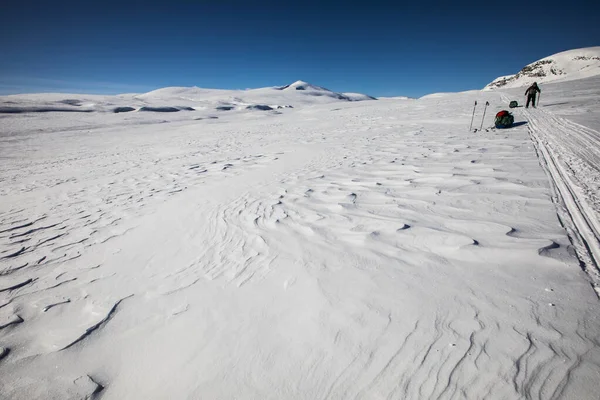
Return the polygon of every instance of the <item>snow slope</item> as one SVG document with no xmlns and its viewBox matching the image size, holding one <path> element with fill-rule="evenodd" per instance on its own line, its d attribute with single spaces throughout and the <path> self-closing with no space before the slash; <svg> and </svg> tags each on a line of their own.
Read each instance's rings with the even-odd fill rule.
<svg viewBox="0 0 600 400">
<path fill-rule="evenodd" d="M 139 104 L 197 106 L 203 101 L 211 109 L 168 113 L 25 113 L 0 116 L 0 399 L 162 399 L 166 398 L 249 399 L 452 399 L 590 399 L 600 391 L 600 357 L 598 300 L 556 215 L 553 190 L 529 135 L 554 143 L 565 131 L 542 125 L 540 114 L 570 110 L 569 98 L 544 98 L 550 110 L 515 110 L 518 122 L 528 122 L 508 131 L 468 132 L 474 100 L 491 103 L 483 126 L 491 125 L 494 113 L 505 107 L 507 92 L 470 92 L 404 100 L 350 102 L 323 96 L 298 96 L 299 90 L 287 88 L 279 98 L 260 97 L 260 104 L 284 104 L 288 98 L 300 99 L 293 109 L 262 112 L 242 108 L 242 104 L 259 104 L 258 99 L 224 100 L 222 93 L 195 98 L 197 90 L 178 89 L 138 98 Z M 236 110 L 218 112 L 215 100 L 235 104 Z M 52 103 L 56 98 L 40 94 L 34 101 Z"/>
<path fill-rule="evenodd" d="M 534 82 L 543 83 L 558 81 L 568 81 L 581 79 L 600 75 L 600 47 L 591 47 L 589 48 L 575 49 L 555 54 L 527 65 L 521 71 L 514 75 L 503 76 L 496 79 L 485 87 L 484 90 L 489 90 L 501 88 L 512 88 L 528 86 Z"/>
</svg>

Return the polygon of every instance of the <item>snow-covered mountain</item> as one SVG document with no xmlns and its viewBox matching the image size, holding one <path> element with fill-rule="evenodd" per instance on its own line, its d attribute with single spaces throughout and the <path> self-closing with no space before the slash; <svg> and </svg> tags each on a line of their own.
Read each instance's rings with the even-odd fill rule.
<svg viewBox="0 0 600 400">
<path fill-rule="evenodd" d="M 416 100 L 416 98 L 405 96 L 391 96 L 389 97 L 379 97 L 376 99 L 381 100 Z"/>
<path fill-rule="evenodd" d="M 576 49 L 558 53 L 544 58 L 534 62 L 526 66 L 517 74 L 498 77 L 484 88 L 484 90 L 490 90 L 500 88 L 512 88 L 526 86 L 535 82 L 542 83 L 556 81 L 565 81 L 585 78 L 600 75 L 600 47 L 595 47 Z"/>
<path fill-rule="evenodd" d="M 287 85 L 276 89 L 288 92 L 298 91 L 306 96 L 327 97 L 339 100 L 352 101 L 377 100 L 374 97 L 359 93 L 338 93 L 322 87 L 316 86 L 306 82 L 299 80 L 290 85 Z"/>
<path fill-rule="evenodd" d="M 355 93 L 340 93 L 299 80 L 289 85 L 243 90 L 232 90 L 204 89 L 196 87 L 170 87 L 156 90 L 136 97 L 147 100 L 156 98 L 189 101 L 223 101 L 237 103 L 244 105 L 248 103 L 284 103 L 288 104 L 309 103 L 321 103 L 339 100 L 346 101 L 376 100 L 376 98 L 363 94 Z"/>
<path fill-rule="evenodd" d="M 142 111 L 169 112 L 203 110 L 209 111 L 222 110 L 267 110 L 336 102 L 349 102 L 369 100 L 376 100 L 376 98 L 360 93 L 339 93 L 302 81 L 296 81 L 290 85 L 242 90 L 207 89 L 196 87 L 166 87 L 142 94 L 128 94 L 112 96 L 68 94 L 28 94 L 4 96 L 0 97 L 0 113 L 45 112 L 57 111 L 66 112 L 111 112 Z"/>
</svg>

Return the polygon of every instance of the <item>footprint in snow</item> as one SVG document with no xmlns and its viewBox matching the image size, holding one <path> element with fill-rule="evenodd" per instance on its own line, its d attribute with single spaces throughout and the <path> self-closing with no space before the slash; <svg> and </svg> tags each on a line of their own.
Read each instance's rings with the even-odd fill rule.
<svg viewBox="0 0 600 400">
<path fill-rule="evenodd" d="M 185 304 L 176 308 L 172 311 L 172 315 L 175 316 L 183 313 L 189 310 L 189 304 Z"/>
<path fill-rule="evenodd" d="M 294 277 L 289 279 L 288 279 L 284 281 L 283 286 L 284 290 L 286 290 L 295 284 L 296 280 L 296 277 Z"/>
</svg>

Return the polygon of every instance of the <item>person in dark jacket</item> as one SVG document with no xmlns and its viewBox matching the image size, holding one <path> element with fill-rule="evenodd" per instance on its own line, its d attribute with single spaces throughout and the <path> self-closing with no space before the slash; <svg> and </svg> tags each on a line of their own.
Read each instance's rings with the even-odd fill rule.
<svg viewBox="0 0 600 400">
<path fill-rule="evenodd" d="M 531 101 L 533 107 L 535 108 L 536 106 L 536 93 L 541 93 L 541 91 L 538 86 L 536 82 L 535 82 L 526 90 L 525 94 L 527 97 L 526 108 L 528 108 Z"/>
</svg>

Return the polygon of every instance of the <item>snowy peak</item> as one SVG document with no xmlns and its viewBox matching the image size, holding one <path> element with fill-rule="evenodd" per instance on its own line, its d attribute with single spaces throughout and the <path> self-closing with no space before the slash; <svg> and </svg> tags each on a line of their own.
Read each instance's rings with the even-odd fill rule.
<svg viewBox="0 0 600 400">
<path fill-rule="evenodd" d="M 274 89 L 286 92 L 294 92 L 308 96 L 319 97 L 327 97 L 339 100 L 348 101 L 353 101 L 376 100 L 376 98 L 371 96 L 359 93 L 341 93 L 335 92 L 323 87 L 317 86 L 301 80 L 300 80 L 288 85 L 280 87 Z"/>
<path fill-rule="evenodd" d="M 489 90 L 501 88 L 511 88 L 527 86 L 535 82 L 546 82 L 575 80 L 600 75 L 600 47 L 589 47 L 591 48 L 576 49 L 558 53 L 534 62 L 524 67 L 521 71 L 514 75 L 503 76 L 496 79 L 485 87 L 484 90 Z"/>
<path fill-rule="evenodd" d="M 317 86 L 301 80 L 299 80 L 289 85 L 284 86 L 279 89 L 289 91 L 291 90 L 306 91 L 317 91 L 332 92 L 327 89 L 322 87 Z"/>
</svg>

